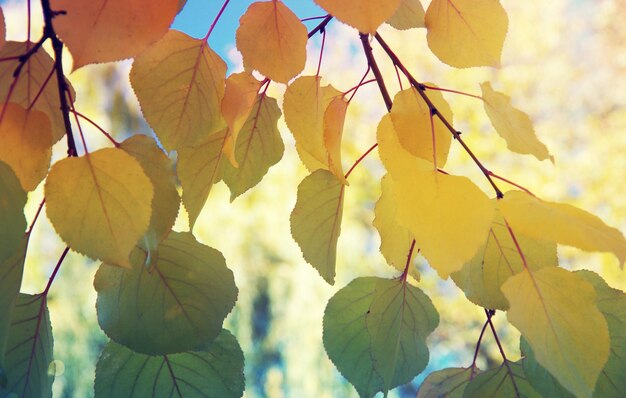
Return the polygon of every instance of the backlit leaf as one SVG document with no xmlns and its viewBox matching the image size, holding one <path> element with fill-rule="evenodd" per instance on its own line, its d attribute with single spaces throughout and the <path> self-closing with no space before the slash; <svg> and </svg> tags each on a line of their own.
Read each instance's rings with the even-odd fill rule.
<svg viewBox="0 0 626 398">
<path fill-rule="evenodd" d="M 29 235 L 24 235 L 20 246 L 12 256 L 0 262 L 0 386 L 2 383 L 2 369 L 5 368 L 5 352 L 11 324 L 13 309 L 21 286 Z"/>
<path fill-rule="evenodd" d="M 179 31 L 170 30 L 164 37 L 136 58 L 130 73 L 130 80 L 141 106 L 144 116 L 155 132 L 163 146 L 168 150 L 178 149 L 187 146 L 196 146 L 207 142 L 211 134 L 221 130 L 226 125 L 221 116 L 221 103 L 225 88 L 226 64 L 208 45 L 204 40 L 193 38 Z"/>
<path fill-rule="evenodd" d="M 370 336 L 366 323 L 366 317 L 372 302 L 375 289 L 380 278 L 372 277 L 363 277 L 352 280 L 348 285 L 341 289 L 328 301 L 323 318 L 323 339 L 324 347 L 330 359 L 340 372 L 356 389 L 361 397 L 372 397 L 384 388 L 383 380 L 374 367 L 373 359 L 370 352 Z"/>
<path fill-rule="evenodd" d="M 242 54 L 244 65 L 255 69 L 272 80 L 282 83 L 286 83 L 302 71 L 306 60 L 307 29 L 295 14 L 280 0 L 275 0 L 266 2 L 254 2 L 240 19 L 236 35 L 236 47 Z"/>
<path fill-rule="evenodd" d="M 461 68 L 480 66 L 499 66 L 503 44 L 508 28 L 508 18 L 506 12 L 498 0 L 433 0 L 426 11 L 425 20 L 428 45 L 435 55 L 443 62 L 454 67 Z"/>
<path fill-rule="evenodd" d="M 59 236 L 74 250 L 85 255 L 118 265 L 129 267 L 128 256 L 148 227 L 151 215 L 151 204 L 154 190 L 152 184 L 137 160 L 122 150 L 113 148 L 105 148 L 81 157 L 63 159 L 53 165 L 46 181 L 45 190 L 47 215 Z"/>
<path fill-rule="evenodd" d="M 435 329 L 439 323 L 439 316 L 429 297 L 419 289 L 404 281 L 397 279 L 388 280 L 384 279 L 377 281 L 375 290 L 373 294 L 372 303 L 366 316 L 366 323 L 370 338 L 370 347 L 375 369 L 383 378 L 385 392 L 398 385 L 404 384 L 410 381 L 424 369 L 428 363 L 429 356 L 426 339 Z"/>
<path fill-rule="evenodd" d="M 60 112 L 59 91 L 56 76 L 53 75 L 54 69 L 54 61 L 46 51 L 40 50 L 31 56 L 23 68 L 9 100 L 5 96 L 14 80 L 13 74 L 18 64 L 18 60 L 9 60 L 0 62 L 0 102 L 10 101 L 18 104 L 27 109 L 31 106 L 32 102 L 37 98 L 32 108 L 46 114 L 50 119 L 53 142 L 58 141 L 66 135 L 62 112 Z M 35 43 L 17 42 L 9 41 L 0 51 L 0 58 L 5 58 L 19 56 L 25 53 Z M 75 98 L 74 90 L 68 82 L 71 98 Z"/>
<path fill-rule="evenodd" d="M 237 167 L 238 165 L 235 154 L 235 148 L 238 134 L 244 125 L 254 106 L 258 91 L 260 87 L 260 82 L 250 74 L 246 72 L 232 74 L 226 79 L 224 96 L 221 103 L 221 109 L 222 115 L 228 127 L 228 138 L 226 142 L 224 150 L 233 166 Z"/>
<path fill-rule="evenodd" d="M 146 253 L 140 249 L 135 249 L 131 256 L 132 267 L 128 270 L 102 263 L 96 275 L 94 285 L 98 295 L 97 304 L 98 320 L 101 327 L 111 339 L 137 352 L 152 355 L 160 355 L 202 349 L 214 340 L 222 329 L 223 320 L 232 309 L 238 296 L 232 271 L 228 269 L 221 253 L 196 241 L 190 233 L 172 232 L 159 246 L 158 258 L 151 267 L 144 266 Z"/>
<path fill-rule="evenodd" d="M 341 159 L 341 142 L 348 103 L 346 99 L 341 96 L 337 96 L 332 99 L 327 108 L 324 114 L 323 122 L 324 128 L 324 143 L 327 153 L 327 159 L 328 169 L 338 178 L 347 184 L 344 174 Z"/>
<path fill-rule="evenodd" d="M 536 361 L 534 354 L 527 341 L 521 336 L 520 343 L 520 351 L 524 357 L 521 362 L 527 379 L 534 389 L 544 397 L 557 398 L 573 398 L 576 396 L 561 386 L 561 385 L 551 374 Z"/>
<path fill-rule="evenodd" d="M 485 242 L 476 254 L 473 259 L 466 263 L 461 270 L 451 275 L 456 284 L 462 289 L 469 300 L 483 308 L 506 310 L 509 304 L 499 288 L 511 276 L 520 272 L 524 269 L 522 258 L 501 214 L 497 211 Z M 522 234 L 516 232 L 515 237 L 527 264 L 532 270 L 558 265 L 556 246 L 553 242 L 529 238 Z"/>
<path fill-rule="evenodd" d="M 391 177 L 393 191 L 397 208 L 396 218 L 400 224 L 406 226 L 413 235 L 422 253 L 442 278 L 447 278 L 449 274 L 462 268 L 463 264 L 472 258 L 484 242 L 493 219 L 494 205 L 484 193 L 467 178 L 439 173 L 433 169 L 433 164 L 412 155 L 401 146 L 390 119 L 389 115 L 385 115 L 379 125 L 377 136 L 381 158 Z"/>
<path fill-rule="evenodd" d="M 136 56 L 159 39 L 166 33 L 178 10 L 180 0 L 94 0 L 77 2 L 70 0 L 51 0 L 51 7 L 55 10 L 64 10 L 65 14 L 57 15 L 53 20 L 55 30 L 63 41 L 68 47 L 74 61 L 73 66 L 74 70 L 88 64 L 115 61 Z"/>
<path fill-rule="evenodd" d="M 403 272 L 407 262 L 407 257 L 413 240 L 413 236 L 407 228 L 399 224 L 396 218 L 396 207 L 395 198 L 393 194 L 391 176 L 385 175 L 381 181 L 381 195 L 376 204 L 373 225 L 377 230 L 380 236 L 381 241 L 380 250 L 388 263 L 399 271 Z M 417 280 L 421 279 L 419 273 L 413 264 L 413 260 L 417 252 L 417 247 L 413 252 L 410 261 L 409 274 Z"/>
<path fill-rule="evenodd" d="M 537 362 L 545 368 L 567 389 L 581 397 L 591 397 L 598 377 L 606 362 L 609 355 L 609 334 L 606 321 L 596 305 L 596 293 L 592 285 L 577 275 L 558 267 L 550 267 L 531 272 L 526 270 L 509 278 L 502 286 L 502 291 L 511 305 L 507 315 L 509 322 L 519 329 L 535 353 Z"/>
<path fill-rule="evenodd" d="M 180 200 L 176 186 L 176 180 L 172 163 L 152 138 L 144 135 L 135 135 L 121 143 L 120 148 L 135 158 L 140 164 L 144 172 L 153 185 L 154 191 L 150 224 L 140 243 L 145 248 L 154 249 L 156 245 L 167 236 L 173 226 L 179 210 Z"/>
<path fill-rule="evenodd" d="M 51 158 L 52 139 L 49 119 L 45 113 L 34 110 L 27 110 L 15 103 L 8 103 L 5 109 L 4 116 L 0 122 L 0 159 L 9 165 L 18 177 L 24 190 L 29 191 L 34 190 L 47 174 Z"/>
<path fill-rule="evenodd" d="M 340 1 L 334 0 L 314 0 L 317 4 L 329 13 L 341 21 L 355 28 L 360 32 L 365 33 L 374 34 L 380 25 L 391 17 L 395 13 L 399 6 L 401 0 L 370 0 L 366 1 L 360 0 L 344 0 Z"/>
<path fill-rule="evenodd" d="M 421 0 L 401 0 L 399 6 L 394 14 L 386 22 L 396 29 L 402 30 L 425 27 L 425 11 L 420 1 Z"/>
<path fill-rule="evenodd" d="M 244 357 L 237 340 L 224 328 L 211 345 L 203 351 L 157 356 L 150 356 L 134 352 L 123 346 L 111 341 L 104 348 L 96 367 L 95 390 L 95 398 L 119 397 L 132 398 L 154 397 L 155 398 L 177 396 L 184 397 L 239 398 L 244 394 L 244 377 L 243 373 Z"/>
<path fill-rule="evenodd" d="M 396 94 L 390 114 L 393 125 L 402 146 L 413 155 L 434 163 L 434 158 L 438 167 L 443 167 L 447 160 L 452 138 L 451 134 L 438 118 L 432 118 L 433 125 L 431 127 L 431 113 L 429 107 L 422 99 L 415 88 L 409 88 Z M 448 121 L 452 122 L 453 115 L 450 107 L 443 97 L 440 91 L 429 92 L 429 97 L 437 109 Z M 432 151 L 434 146 L 437 151 Z"/>
<path fill-rule="evenodd" d="M 448 368 L 430 373 L 422 383 L 419 388 L 417 398 L 462 398 L 467 385 L 480 371 L 474 367 L 468 368 Z"/>
<path fill-rule="evenodd" d="M 554 163 L 554 158 L 550 154 L 547 148 L 536 136 L 532 122 L 529 116 L 525 113 L 513 107 L 509 97 L 502 93 L 493 90 L 489 82 L 485 82 L 481 84 L 482 96 L 484 103 L 484 107 L 487 114 L 498 134 L 507 142 L 508 149 L 514 152 L 525 154 L 531 154 L 540 160 L 549 159 Z"/>
<path fill-rule="evenodd" d="M 297 201 L 290 218 L 292 236 L 301 248 L 305 260 L 314 267 L 329 284 L 334 284 L 337 241 L 340 233 L 343 210 L 344 192 L 345 187 L 333 174 L 326 170 L 317 170 L 305 178 L 298 187 Z"/>
<path fill-rule="evenodd" d="M 0 263 L 2 263 L 7 259 L 13 257 L 18 249 L 27 225 L 23 210 L 26 203 L 27 197 L 20 184 L 20 182 L 10 166 L 0 160 Z"/>
<path fill-rule="evenodd" d="M 622 268 L 626 260 L 626 240 L 623 235 L 618 229 L 610 227 L 597 217 L 583 210 L 567 204 L 545 201 L 520 191 L 511 191 L 506 193 L 504 199 L 498 201 L 498 206 L 509 224 L 513 229 L 533 238 L 549 240 L 558 243 L 573 246 L 586 251 L 598 251 L 613 252 L 618 259 Z"/>
<path fill-rule="evenodd" d="M 182 196 L 182 200 L 188 214 L 190 230 L 192 230 L 196 220 L 206 201 L 213 185 L 221 180 L 222 176 L 222 171 L 225 164 L 225 157 L 223 150 L 228 134 L 227 128 L 217 133 L 212 135 L 206 143 L 196 147 L 189 147 L 181 148 L 178 152 L 178 157 L 177 172 L 183 191 Z"/>
<path fill-rule="evenodd" d="M 231 192 L 231 201 L 261 181 L 263 177 L 271 166 L 275 164 L 283 157 L 284 145 L 277 125 L 281 112 L 275 99 L 263 94 L 258 96 L 251 112 L 240 132 L 235 150 L 235 156 L 238 160 L 239 165 L 237 169 L 228 164 L 224 164 L 223 175 L 224 182 L 228 185 Z"/>
<path fill-rule="evenodd" d="M 7 382 L 6 387 L 0 387 L 0 397 L 52 397 L 52 386 L 54 375 L 52 330 L 45 296 L 36 295 L 19 294 L 14 307 L 5 358 Z"/>
<path fill-rule="evenodd" d="M 541 396 L 530 384 L 527 379 L 521 364 L 508 361 L 497 368 L 488 370 L 480 374 L 467 384 L 464 391 L 463 398 L 469 398 L 501 397 L 522 398 L 541 398 Z"/>
<path fill-rule="evenodd" d="M 328 153 L 324 139 L 324 114 L 329 105 L 334 98 L 342 94 L 330 85 L 320 86 L 320 76 L 301 76 L 288 86 L 284 96 L 283 109 L 286 123 L 295 139 L 298 152 L 307 169 L 312 172 L 320 168 L 328 169 Z"/>
</svg>

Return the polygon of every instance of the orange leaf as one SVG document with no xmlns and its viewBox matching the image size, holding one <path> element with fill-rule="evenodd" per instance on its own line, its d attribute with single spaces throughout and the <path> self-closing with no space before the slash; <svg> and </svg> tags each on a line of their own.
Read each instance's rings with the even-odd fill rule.
<svg viewBox="0 0 626 398">
<path fill-rule="evenodd" d="M 0 6 L 0 48 L 5 45 L 6 39 L 6 27 L 5 20 L 2 8 Z"/>
<path fill-rule="evenodd" d="M 53 10 L 63 10 L 67 13 L 54 17 L 54 29 L 68 47 L 73 57 L 73 71 L 87 64 L 115 61 L 136 56 L 164 35 L 172 22 L 178 10 L 179 0 L 96 0 L 84 1 L 62 0 L 51 0 L 51 6 Z"/>
<path fill-rule="evenodd" d="M 394 15 L 400 4 L 400 0 L 370 0 L 366 1 L 360 0 L 314 0 L 318 5 L 341 21 L 355 28 L 360 32 L 365 33 L 374 34 L 380 25 Z"/>
<path fill-rule="evenodd" d="M 294 13 L 280 1 L 275 0 L 270 2 L 254 2 L 240 19 L 240 25 L 236 34 L 236 44 L 243 57 L 244 64 L 257 70 L 269 78 L 278 82 L 286 83 L 302 71 L 306 60 L 307 29 Z"/>
<path fill-rule="evenodd" d="M 344 183 L 347 183 L 343 171 L 341 160 L 341 142 L 344 124 L 347 108 L 349 103 L 341 96 L 336 96 L 329 104 L 324 114 L 324 143 L 327 153 L 327 161 L 329 170 Z"/>
</svg>

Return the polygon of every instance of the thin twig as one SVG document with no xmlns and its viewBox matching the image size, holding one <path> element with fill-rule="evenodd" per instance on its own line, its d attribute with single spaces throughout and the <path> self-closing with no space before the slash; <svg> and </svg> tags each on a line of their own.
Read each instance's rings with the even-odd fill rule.
<svg viewBox="0 0 626 398">
<path fill-rule="evenodd" d="M 371 69 L 376 79 L 382 96 L 388 111 L 391 111 L 392 105 L 392 101 L 384 82 L 382 75 L 379 68 L 373 55 L 372 48 L 369 42 L 369 36 L 366 34 L 360 33 L 360 39 L 367 59 L 368 65 Z"/>
<path fill-rule="evenodd" d="M 325 30 L 326 25 L 332 20 L 333 16 L 329 14 L 330 15 L 325 16 L 323 20 L 314 28 L 308 33 L 308 38 L 310 38 L 318 32 Z"/>
</svg>

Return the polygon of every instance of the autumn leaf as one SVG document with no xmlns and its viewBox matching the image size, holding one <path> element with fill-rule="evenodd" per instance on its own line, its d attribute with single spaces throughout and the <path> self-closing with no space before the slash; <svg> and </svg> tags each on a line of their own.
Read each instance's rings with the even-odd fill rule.
<svg viewBox="0 0 626 398">
<path fill-rule="evenodd" d="M 0 6 L 0 49 L 5 45 L 6 41 L 6 27 L 4 14 L 2 9 Z"/>
<path fill-rule="evenodd" d="M 0 121 L 0 159 L 9 165 L 19 178 L 24 191 L 31 191 L 35 189 L 47 174 L 51 158 L 52 139 L 49 119 L 42 111 L 28 110 L 17 104 L 7 103 L 3 117 Z"/>
<path fill-rule="evenodd" d="M 246 72 L 232 74 L 226 79 L 224 96 L 221 103 L 221 109 L 222 115 L 228 127 L 228 137 L 225 143 L 224 150 L 230 162 L 234 167 L 238 167 L 238 163 L 235 154 L 235 148 L 238 135 L 253 108 L 261 83 L 250 74 Z"/>
<path fill-rule="evenodd" d="M 411 254 L 411 258 L 407 259 L 413 240 L 413 236 L 409 230 L 405 227 L 400 225 L 396 217 L 396 205 L 391 178 L 389 175 L 384 175 L 381 181 L 381 195 L 375 206 L 375 217 L 373 221 L 373 225 L 379 233 L 381 242 L 380 247 L 381 252 L 389 264 L 402 273 L 408 261 L 409 265 L 409 275 L 420 281 L 420 275 L 413 263 L 413 259 L 417 253 L 417 248 Z"/>
<path fill-rule="evenodd" d="M 94 284 L 98 297 L 96 305 L 100 326 L 111 339 L 130 348 L 134 351 L 150 355 L 161 355 L 205 348 L 221 333 L 223 320 L 234 306 L 238 292 L 232 272 L 227 268 L 224 258 L 220 252 L 196 241 L 190 233 L 172 232 L 159 246 L 159 256 L 151 268 L 144 266 L 146 253 L 139 249 L 134 250 L 131 256 L 131 269 L 124 269 L 103 263 L 96 274 Z"/>
<path fill-rule="evenodd" d="M 413 155 L 434 163 L 440 168 L 445 166 L 450 148 L 452 136 L 446 127 L 436 118 L 431 117 L 431 112 L 428 106 L 422 99 L 415 88 L 409 88 L 396 94 L 390 114 L 394 129 L 402 146 Z M 443 97 L 441 92 L 433 90 L 428 96 L 442 116 L 451 123 L 453 119 L 453 115 L 450 107 Z"/>
<path fill-rule="evenodd" d="M 74 250 L 87 256 L 129 268 L 128 256 L 140 238 L 147 230 L 150 220 L 154 188 L 137 160 L 122 150 L 113 148 L 106 148 L 91 153 L 79 158 L 67 158 L 59 161 L 53 165 L 46 181 L 45 191 L 47 215 L 59 236 Z"/>
<path fill-rule="evenodd" d="M 136 56 L 149 46 L 157 41 L 166 33 L 178 10 L 178 0 L 93 0 L 85 2 L 77 2 L 69 0 L 51 0 L 51 7 L 55 10 L 64 10 L 63 14 L 56 16 L 53 21 L 54 28 L 56 32 L 67 46 L 74 60 L 73 71 L 87 64 L 115 61 Z"/>
<path fill-rule="evenodd" d="M 531 154 L 540 160 L 549 159 L 554 163 L 554 157 L 549 153 L 547 148 L 536 136 L 532 122 L 528 115 L 513 107 L 509 97 L 502 93 L 493 90 L 489 82 L 485 82 L 481 84 L 482 96 L 484 103 L 484 107 L 487 114 L 498 134 L 507 142 L 508 149 L 514 152 L 525 154 Z"/>
<path fill-rule="evenodd" d="M 541 398 L 541 396 L 532 386 L 527 379 L 521 364 L 505 360 L 505 362 L 497 368 L 486 371 L 480 374 L 473 379 L 465 386 L 463 398 L 505 397 Z"/>
<path fill-rule="evenodd" d="M 270 167 L 277 163 L 283 157 L 284 145 L 278 129 L 278 123 L 281 113 L 276 100 L 262 93 L 257 98 L 248 118 L 241 129 L 234 154 L 240 164 L 236 169 L 229 164 L 224 164 L 222 172 L 224 181 L 231 191 L 231 201 L 257 184 L 265 175 Z"/>
<path fill-rule="evenodd" d="M 462 398 L 468 383 L 481 371 L 477 368 L 471 367 L 469 368 L 447 368 L 430 373 L 424 380 L 418 389 L 417 398 L 438 398 L 442 397 L 451 398 Z"/>
<path fill-rule="evenodd" d="M 371 0 L 367 1 L 357 0 L 345 0 L 341 1 L 331 0 L 314 0 L 317 4 L 329 13 L 341 21 L 355 28 L 360 32 L 365 33 L 374 34 L 380 25 L 394 15 L 400 4 L 400 0 Z"/>
<path fill-rule="evenodd" d="M 177 172 L 183 191 L 182 196 L 182 200 L 188 214 L 190 231 L 192 230 L 214 184 L 220 181 L 223 175 L 222 171 L 225 165 L 225 156 L 223 150 L 228 134 L 227 128 L 220 132 L 212 135 L 206 143 L 196 147 L 189 147 L 181 148 L 178 152 L 178 159 Z"/>
<path fill-rule="evenodd" d="M 567 204 L 545 201 L 521 191 L 511 191 L 506 193 L 504 199 L 498 201 L 498 206 L 507 221 L 513 229 L 533 238 L 548 240 L 558 243 L 576 247 L 586 251 L 601 251 L 614 253 L 622 267 L 626 261 L 626 240 L 623 235 L 618 229 L 610 227 L 597 217 L 583 210 Z"/>
<path fill-rule="evenodd" d="M 334 284 L 336 261 L 337 240 L 340 234 L 343 211 L 344 193 L 345 186 L 332 174 L 326 170 L 317 170 L 305 178 L 298 187 L 297 201 L 290 217 L 292 236 L 301 248 L 304 259 L 315 268 L 324 279 L 330 284 Z"/>
<path fill-rule="evenodd" d="M 306 60 L 307 29 L 295 14 L 280 0 L 275 0 L 266 2 L 253 2 L 240 19 L 240 23 L 236 33 L 236 47 L 242 54 L 244 65 L 258 71 L 272 80 L 282 83 L 286 83 L 302 71 Z"/>
<path fill-rule="evenodd" d="M 169 150 L 179 149 L 186 146 L 191 147 L 206 143 L 211 135 L 226 127 L 221 114 L 221 102 L 224 95 L 226 64 L 208 45 L 205 40 L 195 39 L 179 31 L 170 30 L 164 37 L 135 59 L 130 74 L 131 84 L 140 103 L 144 116 L 165 148 Z"/>
<path fill-rule="evenodd" d="M 345 179 L 341 160 L 341 146 L 344 124 L 347 110 L 349 103 L 341 96 L 337 96 L 332 99 L 324 113 L 323 121 L 324 129 L 324 145 L 326 149 L 328 169 L 338 178 L 347 185 L 347 180 Z"/>
<path fill-rule="evenodd" d="M 328 169 L 328 150 L 324 138 L 324 115 L 333 98 L 342 94 L 330 85 L 320 86 L 320 76 L 301 76 L 288 86 L 284 96 L 283 109 L 286 123 L 296 142 L 296 148 L 301 159 L 308 170 L 312 172 L 318 169 Z"/>
<path fill-rule="evenodd" d="M 500 288 L 509 277 L 523 271 L 524 263 L 533 271 L 541 268 L 558 266 L 556 243 L 530 238 L 520 233 L 515 233 L 515 242 L 500 212 L 496 211 L 495 216 L 484 244 L 470 261 L 465 264 L 461 270 L 451 274 L 452 280 L 462 289 L 469 300 L 482 307 L 492 309 L 507 310 L 509 305 Z M 519 246 L 524 257 L 523 261 L 517 246 Z"/>
<path fill-rule="evenodd" d="M 66 132 L 62 112 L 60 112 L 59 91 L 57 79 L 53 78 L 54 62 L 46 51 L 40 50 L 32 55 L 22 69 L 19 79 L 15 81 L 15 85 L 10 98 L 0 98 L 0 100 L 13 102 L 27 109 L 31 108 L 45 113 L 50 120 L 52 137 L 55 143 L 65 136 Z M 0 63 L 0 92 L 7 93 L 14 82 L 13 74 L 19 63 L 18 59 L 11 60 L 10 57 L 18 57 L 34 46 L 34 43 L 8 41 L 0 50 L 0 58 L 10 58 Z M 71 99 L 75 99 L 75 93 L 70 83 L 66 79 L 70 92 Z"/>
<path fill-rule="evenodd" d="M 183 397 L 199 396 L 215 398 L 240 398 L 244 391 L 244 357 L 238 342 L 231 333 L 224 329 L 214 342 L 203 351 L 179 353 L 162 356 L 150 356 L 134 352 L 123 346 L 111 341 L 104 348 L 96 366 L 95 387 L 95 398 L 124 397 L 137 397 L 154 396 L 153 392 L 167 392 L 176 391 Z"/>
<path fill-rule="evenodd" d="M 9 165 L 0 160 L 0 224 L 3 228 L 0 228 L 0 264 L 3 264 L 5 260 L 14 256 L 20 245 L 22 238 L 27 226 L 23 209 L 27 200 L 27 194 L 23 190 L 19 180 Z"/>
<path fill-rule="evenodd" d="M 433 0 L 426 11 L 425 20 L 428 44 L 433 53 L 443 62 L 454 67 L 461 68 L 480 66 L 499 66 L 503 44 L 508 28 L 508 18 L 506 12 L 498 0 Z"/>
<path fill-rule="evenodd" d="M 425 11 L 420 1 L 421 0 L 401 0 L 399 6 L 395 12 L 386 22 L 396 29 L 402 30 L 425 27 Z"/>
<path fill-rule="evenodd" d="M 391 177 L 397 212 L 396 218 L 400 224 L 406 226 L 413 235 L 423 255 L 443 279 L 447 278 L 449 274 L 462 268 L 463 264 L 474 256 L 486 238 L 494 213 L 494 205 L 484 193 L 467 178 L 440 173 L 434 169 L 433 164 L 412 155 L 401 146 L 389 115 L 385 115 L 379 124 L 377 136 L 380 156 Z"/>
<path fill-rule="evenodd" d="M 596 305 L 596 293 L 592 285 L 577 275 L 556 266 L 533 271 L 526 270 L 508 279 L 502 286 L 502 291 L 511 305 L 506 315 L 510 323 L 518 328 L 535 353 L 537 362 L 545 368 L 567 389 L 581 397 L 591 397 L 598 377 L 608 359 L 610 345 L 607 323 Z"/>
</svg>

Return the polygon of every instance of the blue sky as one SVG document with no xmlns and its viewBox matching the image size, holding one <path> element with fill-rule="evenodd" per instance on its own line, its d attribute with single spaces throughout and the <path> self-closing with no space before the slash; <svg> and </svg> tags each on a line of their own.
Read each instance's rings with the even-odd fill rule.
<svg viewBox="0 0 626 398">
<path fill-rule="evenodd" d="M 223 4 L 223 0 L 188 0 L 183 10 L 174 21 L 172 28 L 180 30 L 194 37 L 203 37 Z M 235 34 L 239 18 L 254 0 L 231 0 L 215 28 L 209 40 L 210 46 L 226 60 L 228 49 L 234 46 Z M 311 0 L 284 0 L 285 4 L 289 7 L 301 18 L 325 15 L 324 11 Z M 309 29 L 315 26 L 319 21 L 305 22 Z"/>
</svg>

